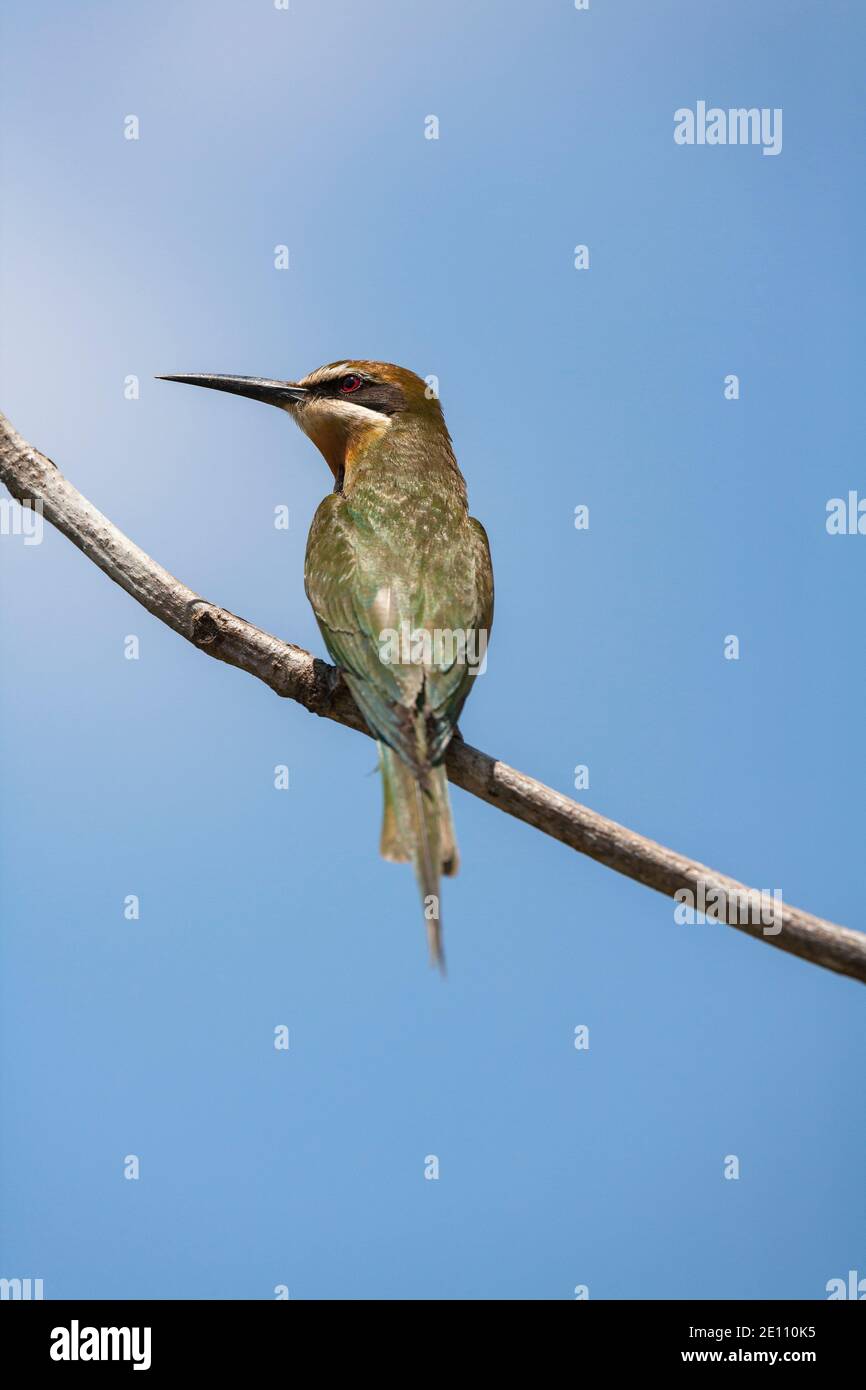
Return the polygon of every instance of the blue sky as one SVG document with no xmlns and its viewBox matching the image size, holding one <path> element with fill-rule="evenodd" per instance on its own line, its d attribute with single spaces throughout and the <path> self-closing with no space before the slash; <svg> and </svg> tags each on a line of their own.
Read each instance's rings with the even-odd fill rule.
<svg viewBox="0 0 866 1390">
<path fill-rule="evenodd" d="M 152 381 L 155 372 L 218 371 L 293 377 L 334 358 L 372 356 L 435 375 L 473 504 L 491 538 L 498 602 L 488 667 L 462 718 L 468 740 L 569 794 L 576 763 L 590 767 L 590 807 L 828 919 L 863 927 L 863 536 L 828 537 L 826 501 L 866 487 L 862 464 L 863 9 L 855 3 L 590 3 L 374 3 L 203 3 L 5 5 L 0 60 L 4 205 L 0 251 L 2 408 L 89 498 L 170 570 L 213 601 L 323 655 L 302 582 L 306 529 L 329 481 L 322 459 L 281 414 L 249 402 Z M 449 980 L 428 970 L 412 875 L 377 858 L 380 796 L 372 745 L 202 656 L 138 607 L 50 529 L 39 547 L 1 536 L 0 1032 L 0 1275 L 44 1278 L 46 1297 L 270 1298 L 284 1284 L 293 1298 L 567 1298 L 583 1284 L 594 1298 L 823 1297 L 827 1280 L 865 1269 L 862 988 L 718 926 L 676 926 L 671 903 L 455 790 L 462 870 L 443 895 Z M 697 104 L 783 108 L 783 152 L 675 145 L 673 111 Z M 290 790 L 273 789 L 274 765 L 290 767 Z M 575 505 L 590 506 L 590 530 L 574 530 Z M 590 247 L 590 270 L 573 269 L 576 244 Z M 740 637 L 740 660 L 723 659 L 726 635 Z M 123 918 L 126 895 L 140 896 L 140 920 Z M 291 508 L 287 533 L 272 526 L 277 505 Z M 740 376 L 740 399 L 723 398 L 728 373 Z M 276 1026 L 290 1028 L 289 1051 L 273 1049 Z M 725 1156 L 739 1157 L 740 1179 L 724 1180 Z M 127 115 L 139 116 L 140 139 L 123 139 Z M 575 1026 L 589 1027 L 589 1050 L 574 1050 Z"/>
</svg>

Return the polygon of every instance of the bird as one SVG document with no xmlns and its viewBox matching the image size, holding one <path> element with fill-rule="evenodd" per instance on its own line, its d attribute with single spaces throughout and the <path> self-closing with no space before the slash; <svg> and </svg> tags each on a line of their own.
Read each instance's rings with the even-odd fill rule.
<svg viewBox="0 0 866 1390">
<path fill-rule="evenodd" d="M 305 589 L 326 646 L 378 745 L 383 787 L 383 816 L 379 850 L 385 860 L 412 863 L 420 892 L 431 961 L 445 973 L 439 878 L 457 873 L 459 861 L 444 760 L 475 677 L 484 670 L 493 614 L 494 588 L 489 542 L 484 526 L 469 514 L 466 483 L 458 465 L 438 394 L 429 381 L 396 364 L 360 359 L 331 362 L 296 381 L 220 374 L 166 375 L 157 379 L 209 388 L 268 403 L 285 411 L 319 450 L 333 475 L 333 488 L 317 508 L 308 537 L 304 571 Z"/>
</svg>

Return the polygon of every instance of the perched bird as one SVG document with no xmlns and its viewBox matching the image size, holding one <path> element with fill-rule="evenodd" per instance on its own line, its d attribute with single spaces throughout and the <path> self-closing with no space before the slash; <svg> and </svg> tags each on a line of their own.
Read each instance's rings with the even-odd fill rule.
<svg viewBox="0 0 866 1390">
<path fill-rule="evenodd" d="M 307 543 L 304 584 L 327 648 L 379 744 L 384 796 L 381 854 L 388 860 L 413 863 L 422 898 L 432 960 L 443 966 L 439 901 L 440 876 L 457 872 L 458 856 L 443 760 L 473 679 L 483 666 L 493 612 L 493 576 L 487 536 L 480 522 L 469 516 L 466 488 L 437 397 L 417 375 L 393 364 L 365 360 L 335 362 L 295 382 L 226 375 L 175 375 L 159 378 L 226 391 L 285 409 L 322 453 L 334 477 L 334 488 L 317 509 Z"/>
</svg>

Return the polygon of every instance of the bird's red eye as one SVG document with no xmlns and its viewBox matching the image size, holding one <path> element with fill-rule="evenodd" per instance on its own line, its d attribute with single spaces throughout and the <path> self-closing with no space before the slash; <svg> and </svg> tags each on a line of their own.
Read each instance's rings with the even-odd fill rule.
<svg viewBox="0 0 866 1390">
<path fill-rule="evenodd" d="M 362 379 L 360 375 L 354 374 L 350 374 L 345 376 L 340 380 L 339 389 L 341 393 L 348 394 L 357 391 L 362 384 Z"/>
</svg>

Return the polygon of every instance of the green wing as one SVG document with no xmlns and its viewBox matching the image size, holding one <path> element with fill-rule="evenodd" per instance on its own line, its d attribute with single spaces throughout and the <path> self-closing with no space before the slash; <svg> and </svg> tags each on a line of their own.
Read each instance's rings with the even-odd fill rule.
<svg viewBox="0 0 866 1390">
<path fill-rule="evenodd" d="M 304 583 L 331 658 L 344 670 L 347 682 L 372 732 L 415 768 L 440 762 L 473 681 L 470 669 L 462 661 L 439 667 L 428 664 L 388 664 L 380 659 L 382 629 L 400 630 L 405 621 L 411 628 L 490 631 L 493 605 L 492 571 L 486 534 L 479 523 L 468 518 L 459 535 L 419 551 L 417 543 L 408 544 L 404 530 L 393 537 L 383 528 L 374 528 L 352 511 L 340 494 L 330 494 L 319 506 L 308 539 Z M 418 710 L 425 714 L 425 731 L 419 736 Z"/>
<path fill-rule="evenodd" d="M 471 635 L 474 658 L 483 657 L 493 620 L 493 576 L 488 539 L 483 526 L 475 518 L 468 518 L 468 531 L 462 567 L 461 585 L 453 584 L 451 594 L 438 604 L 428 602 L 426 626 L 434 628 L 460 630 Z M 430 742 L 430 760 L 435 765 L 442 758 L 477 675 L 472 672 L 478 668 L 461 659 L 446 666 L 425 668 L 425 705 L 429 708 L 428 735 Z"/>
</svg>

